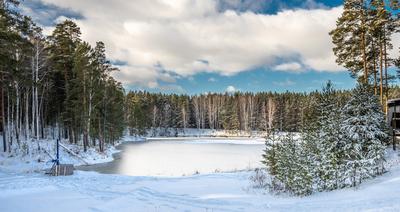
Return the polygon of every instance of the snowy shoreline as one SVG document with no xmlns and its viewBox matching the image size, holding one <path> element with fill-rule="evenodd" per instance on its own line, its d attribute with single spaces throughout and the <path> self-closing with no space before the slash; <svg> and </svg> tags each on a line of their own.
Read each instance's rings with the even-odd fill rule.
<svg viewBox="0 0 400 212">
<path fill-rule="evenodd" d="M 120 144 L 135 142 L 162 141 L 175 140 L 181 140 L 185 143 L 210 144 L 210 143 L 221 144 L 238 144 L 259 145 L 264 144 L 264 139 L 260 137 L 256 138 L 257 137 L 237 137 L 221 136 L 213 137 L 209 132 L 217 132 L 212 130 L 204 130 L 208 133 L 203 132 L 203 136 L 199 137 L 187 133 L 187 137 L 180 135 L 177 137 L 152 137 L 130 136 L 126 135 L 117 142 L 114 146 L 108 145 L 106 147 L 104 153 L 100 153 L 96 148 L 92 147 L 88 148 L 87 152 L 84 152 L 79 145 L 70 144 L 66 141 L 62 141 L 62 144 L 75 153 L 79 155 L 82 159 L 76 157 L 68 153 L 64 149 L 60 148 L 60 163 L 74 164 L 74 166 L 93 165 L 111 162 L 114 160 L 113 155 L 120 152 L 117 148 Z M 41 151 L 37 151 L 37 142 L 33 141 L 26 141 L 28 154 L 23 154 L 14 152 L 8 153 L 0 152 L 0 172 L 22 173 L 43 172 L 51 167 L 52 163 L 51 161 L 56 154 L 55 146 L 56 142 L 55 140 L 48 139 L 39 141 Z"/>
<path fill-rule="evenodd" d="M 139 177 L 103 174 L 92 172 L 77 171 L 73 176 L 61 177 L 51 177 L 36 173 L 17 174 L 0 172 L 0 211 L 167 211 L 227 211 L 231 212 L 248 211 L 380 211 L 400 211 L 400 204 L 398 194 L 400 190 L 400 170 L 397 153 L 389 153 L 392 160 L 398 160 L 388 173 L 366 182 L 355 188 L 349 188 L 328 192 L 320 192 L 303 198 L 286 196 L 275 196 L 262 189 L 254 189 L 249 179 L 253 172 L 218 173 L 180 177 Z M 20 204 L 22 198 L 25 204 Z"/>
</svg>

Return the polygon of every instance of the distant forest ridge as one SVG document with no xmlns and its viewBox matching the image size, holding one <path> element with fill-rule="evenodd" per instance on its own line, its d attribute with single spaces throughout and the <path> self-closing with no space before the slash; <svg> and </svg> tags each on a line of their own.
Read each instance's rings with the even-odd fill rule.
<svg viewBox="0 0 400 212">
<path fill-rule="evenodd" d="M 282 93 L 272 92 L 259 92 L 255 93 L 247 92 L 225 93 L 210 93 L 195 95 L 151 93 L 144 91 L 132 91 L 127 94 L 125 110 L 127 124 L 130 130 L 131 134 L 145 134 L 148 129 L 155 128 L 187 128 L 237 130 L 247 131 L 254 130 L 266 130 L 275 129 L 281 131 L 299 132 L 305 124 L 312 122 L 316 118 L 317 114 L 316 108 L 318 103 L 318 99 L 321 95 L 321 91 L 305 92 L 286 92 Z M 337 90 L 335 94 L 339 105 L 345 104 L 351 94 L 351 90 Z M 389 99 L 400 97 L 400 87 L 396 86 L 389 88 Z"/>
</svg>

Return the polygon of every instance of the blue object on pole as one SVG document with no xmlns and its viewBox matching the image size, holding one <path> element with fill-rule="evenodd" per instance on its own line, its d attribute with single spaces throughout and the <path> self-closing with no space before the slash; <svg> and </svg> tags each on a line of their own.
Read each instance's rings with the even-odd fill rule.
<svg viewBox="0 0 400 212">
<path fill-rule="evenodd" d="M 57 151 L 56 162 L 58 166 L 59 164 L 59 139 L 57 139 Z"/>
<path fill-rule="evenodd" d="M 59 139 L 57 139 L 56 142 L 56 158 L 53 160 L 52 161 L 55 165 L 59 165 L 60 164 L 59 161 Z"/>
</svg>

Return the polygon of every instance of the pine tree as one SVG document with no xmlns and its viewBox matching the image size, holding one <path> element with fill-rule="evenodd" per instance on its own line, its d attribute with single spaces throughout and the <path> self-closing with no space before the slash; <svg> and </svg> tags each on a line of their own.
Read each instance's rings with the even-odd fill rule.
<svg viewBox="0 0 400 212">
<path fill-rule="evenodd" d="M 391 64 L 391 60 L 388 55 L 388 51 L 394 47 L 391 42 L 392 34 L 398 30 L 398 25 L 399 15 L 398 17 L 399 4 L 397 0 L 346 0 L 344 3 L 344 11 L 337 21 L 337 25 L 335 29 L 330 32 L 334 46 L 333 50 L 337 58 L 337 63 L 342 65 L 350 71 L 352 76 L 356 78 L 360 78 L 364 83 L 369 83 L 370 77 L 373 73 L 373 82 L 376 95 L 378 92 L 378 79 L 379 81 L 379 91 L 381 99 L 381 104 L 384 105 L 384 97 L 388 99 L 389 80 L 393 77 L 388 74 L 388 69 Z M 361 70 L 364 76 L 361 78 Z"/>
<path fill-rule="evenodd" d="M 4 0 L 0 2 L 0 63 L 1 99 L 1 122 L 1 128 L 3 135 L 3 151 L 12 151 L 10 147 L 15 146 L 13 141 L 16 140 L 19 147 L 24 132 L 28 132 L 28 128 L 26 109 L 29 103 L 27 94 L 29 88 L 32 84 L 30 77 L 30 67 L 26 64 L 30 64 L 30 60 L 32 53 L 32 44 L 29 39 L 32 35 L 36 27 L 29 17 L 21 16 L 17 7 L 20 1 L 14 0 Z"/>
<path fill-rule="evenodd" d="M 84 151 L 86 152 L 89 145 L 90 122 L 89 101 L 89 90 L 91 78 L 90 77 L 92 69 L 91 65 L 91 52 L 92 50 L 89 44 L 85 42 L 78 45 L 74 54 L 73 59 L 74 57 L 73 71 L 76 75 L 75 79 L 70 80 L 71 86 L 70 93 L 71 100 L 76 104 L 73 110 L 74 116 L 79 117 L 77 123 L 83 130 L 83 143 Z"/>
<path fill-rule="evenodd" d="M 390 59 L 388 57 L 388 51 L 392 49 L 393 47 L 391 40 L 392 35 L 395 31 L 397 27 L 396 24 L 396 19 L 399 19 L 394 11 L 398 10 L 395 1 L 373 0 L 371 3 L 371 15 L 372 13 L 370 28 L 376 41 L 377 45 L 377 50 L 376 48 L 379 63 L 380 83 L 380 93 L 381 105 L 384 101 L 383 99 L 388 97 L 388 81 L 390 76 L 388 76 L 388 68 Z"/>
<path fill-rule="evenodd" d="M 1 114 L 0 129 L 3 134 L 3 150 L 16 151 L 21 145 L 21 139 L 38 141 L 38 150 L 40 150 L 39 138 L 46 138 L 48 134 L 45 129 L 50 129 L 53 138 L 69 138 L 72 143 L 80 143 L 83 136 L 83 144 L 85 151 L 89 145 L 90 138 L 94 147 L 97 143 L 96 139 L 99 139 L 100 152 L 104 150 L 104 141 L 113 142 L 121 136 L 124 124 L 121 120 L 123 116 L 124 102 L 124 91 L 121 85 L 110 76 L 110 72 L 116 70 L 106 61 L 104 44 L 99 41 L 94 49 L 87 43 L 81 41 L 79 28 L 74 22 L 67 20 L 57 25 L 51 36 L 47 38 L 42 35 L 42 29 L 36 25 L 30 18 L 20 15 L 17 0 L 2 0 L 0 4 L 0 71 L 1 89 L 0 108 Z M 17 147 L 12 149 L 6 147 Z"/>
<path fill-rule="evenodd" d="M 337 21 L 337 25 L 335 29 L 330 32 L 333 41 L 334 47 L 333 51 L 337 58 L 336 62 L 348 69 L 353 77 L 358 77 L 359 73 L 363 71 L 363 82 L 368 84 L 369 76 L 369 61 L 367 61 L 368 47 L 370 38 L 368 32 L 368 28 L 367 17 L 368 13 L 367 8 L 367 1 L 363 0 L 346 0 L 344 3 L 344 11 Z"/>
<path fill-rule="evenodd" d="M 50 37 L 50 56 L 52 61 L 52 65 L 54 69 L 53 75 L 55 83 L 52 95 L 56 108 L 54 110 L 62 114 L 62 118 L 64 125 L 68 130 L 68 136 L 71 143 L 77 143 L 77 118 L 74 114 L 74 98 L 77 97 L 71 94 L 74 87 L 71 80 L 75 79 L 74 66 L 74 55 L 77 47 L 81 41 L 80 36 L 81 33 L 79 28 L 74 22 L 67 20 L 57 25 L 53 33 Z"/>
</svg>

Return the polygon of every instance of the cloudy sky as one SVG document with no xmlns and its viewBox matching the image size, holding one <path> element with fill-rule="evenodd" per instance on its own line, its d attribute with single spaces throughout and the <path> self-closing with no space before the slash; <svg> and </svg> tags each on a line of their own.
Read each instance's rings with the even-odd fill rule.
<svg viewBox="0 0 400 212">
<path fill-rule="evenodd" d="M 309 91 L 321 88 L 324 81 L 332 80 L 338 88 L 349 88 L 354 86 L 354 81 L 343 68 L 336 65 L 328 32 L 335 26 L 335 22 L 342 10 L 342 0 L 111 0 L 25 0 L 21 6 L 24 13 L 31 16 L 45 28 L 45 32 L 50 32 L 55 24 L 67 18 L 75 20 L 81 28 L 83 39 L 93 44 L 99 40 L 105 42 L 109 59 L 122 70 L 114 75 L 128 89 L 142 89 L 152 91 L 187 93 L 219 92 L 228 91 Z"/>
</svg>

